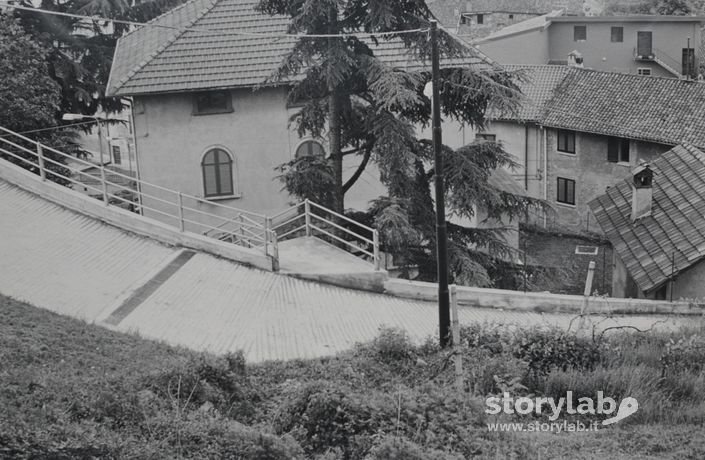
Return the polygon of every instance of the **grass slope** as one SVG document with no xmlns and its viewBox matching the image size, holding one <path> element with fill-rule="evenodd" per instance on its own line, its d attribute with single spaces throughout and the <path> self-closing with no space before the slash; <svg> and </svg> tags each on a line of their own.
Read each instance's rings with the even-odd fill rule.
<svg viewBox="0 0 705 460">
<path fill-rule="evenodd" d="M 705 361 L 705 347 L 701 347 L 701 335 L 688 333 L 646 336 L 618 335 L 599 345 L 552 331 L 507 332 L 491 326 L 465 328 L 462 335 L 466 375 L 473 381 L 468 393 L 458 393 L 452 386 L 452 368 L 446 353 L 429 344 L 415 348 L 399 331 L 385 331 L 373 342 L 331 359 L 246 365 L 241 355 L 209 356 L 118 333 L 58 315 L 0 296 L 0 405 L 0 458 L 72 459 L 81 458 L 113 458 L 354 459 L 571 458 L 582 459 L 705 458 L 705 388 L 701 363 Z M 614 428 L 592 433 L 489 433 L 485 424 L 484 395 L 498 392 L 501 385 L 514 391 L 558 396 L 568 388 L 588 394 L 597 388 L 616 395 L 637 395 L 643 410 Z M 518 376 L 526 390 L 510 380 Z"/>
</svg>

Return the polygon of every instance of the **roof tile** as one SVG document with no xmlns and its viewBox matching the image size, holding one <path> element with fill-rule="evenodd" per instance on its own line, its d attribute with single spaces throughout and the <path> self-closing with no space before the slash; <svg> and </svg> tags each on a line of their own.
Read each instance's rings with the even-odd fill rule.
<svg viewBox="0 0 705 460">
<path fill-rule="evenodd" d="M 108 95 L 119 96 L 259 85 L 271 77 L 295 43 L 295 39 L 290 37 L 249 36 L 233 33 L 234 30 L 261 33 L 286 34 L 290 20 L 283 16 L 270 16 L 254 10 L 258 2 L 253 0 L 192 0 L 154 20 L 153 24 L 202 30 L 179 31 L 147 26 L 139 28 L 119 40 L 114 59 L 107 91 Z M 412 70 L 430 68 L 430 62 L 423 62 L 411 55 L 400 40 L 381 41 L 373 48 L 376 54 L 389 65 Z M 468 44 L 469 57 L 445 61 L 446 65 L 491 65 L 490 59 Z M 201 29 L 220 31 L 217 35 Z"/>
<path fill-rule="evenodd" d="M 705 154 L 700 150 L 688 144 L 677 146 L 657 158 L 651 165 L 654 172 L 652 214 L 635 222 L 631 220 L 632 187 L 628 179 L 608 189 L 607 193 L 590 202 L 589 206 L 603 230 L 639 287 L 645 292 L 657 288 L 669 279 L 672 270 L 677 274 L 705 257 Z M 674 255 L 676 264 L 672 267 Z"/>
</svg>

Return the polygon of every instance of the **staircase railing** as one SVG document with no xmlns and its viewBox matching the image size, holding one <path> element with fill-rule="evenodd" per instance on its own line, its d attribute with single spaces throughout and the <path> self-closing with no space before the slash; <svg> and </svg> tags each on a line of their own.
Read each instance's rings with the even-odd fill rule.
<svg viewBox="0 0 705 460">
<path fill-rule="evenodd" d="M 182 231 L 187 231 L 222 240 L 223 232 L 231 236 L 230 243 L 256 249 L 273 258 L 275 268 L 278 262 L 278 252 L 276 234 L 271 229 L 271 220 L 265 215 L 217 203 L 141 180 L 65 153 L 0 126 L 0 155 L 14 163 L 27 166 L 32 171 L 38 173 L 42 181 L 52 179 L 75 185 L 104 202 L 106 206 L 127 207 L 143 215 L 145 211 L 161 216 L 159 220 Z M 220 213 L 210 212 L 200 208 L 218 209 Z M 119 183 L 116 178 L 126 179 Z M 237 231 L 237 238 L 231 237 Z M 97 168 L 99 175 L 94 175 Z M 65 164 L 61 159 L 68 160 Z"/>
<path fill-rule="evenodd" d="M 341 246 L 349 252 L 370 259 L 374 265 L 375 270 L 380 271 L 379 234 L 377 230 L 356 221 L 307 199 L 271 217 L 273 223 L 272 229 L 276 234 L 279 241 L 300 236 L 315 236 Z"/>
<path fill-rule="evenodd" d="M 668 71 L 676 76 L 682 77 L 683 76 L 681 72 L 682 68 L 682 63 L 672 57 L 665 52 L 657 48 L 652 47 L 650 55 L 638 55 L 638 50 L 634 47 L 634 56 L 636 60 L 649 61 L 655 62 Z"/>
<path fill-rule="evenodd" d="M 279 261 L 278 241 L 298 236 L 315 236 L 345 248 L 349 252 L 372 261 L 376 270 L 380 270 L 379 232 L 374 229 L 308 200 L 302 202 L 271 217 L 261 214 L 221 204 L 144 181 L 131 176 L 65 153 L 0 126 L 0 158 L 22 165 L 39 175 L 42 181 L 51 180 L 64 182 L 83 189 L 90 196 L 100 199 L 107 206 L 125 207 L 140 214 L 148 212 L 160 216 L 158 220 L 183 232 L 197 233 L 217 240 L 261 251 L 272 259 L 274 269 L 278 271 Z M 201 209 L 218 209 L 218 214 Z"/>
</svg>

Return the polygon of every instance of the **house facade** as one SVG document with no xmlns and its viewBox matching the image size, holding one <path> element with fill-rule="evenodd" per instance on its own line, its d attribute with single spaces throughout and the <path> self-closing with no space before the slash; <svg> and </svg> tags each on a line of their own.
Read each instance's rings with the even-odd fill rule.
<svg viewBox="0 0 705 460">
<path fill-rule="evenodd" d="M 698 146 L 705 146 L 705 84 L 668 78 L 653 78 L 553 65 L 549 66 L 505 66 L 509 70 L 520 73 L 519 85 L 526 98 L 518 111 L 510 114 L 494 114 L 492 122 L 481 132 L 475 132 L 474 136 L 501 141 L 519 165 L 510 173 L 530 196 L 544 199 L 551 204 L 555 212 L 545 216 L 534 215 L 532 220 L 577 232 L 602 232 L 589 210 L 588 203 L 628 176 L 633 168 L 644 162 L 651 162 L 680 142 L 686 141 Z"/>
<path fill-rule="evenodd" d="M 164 220 L 175 214 L 173 190 L 202 199 L 188 205 L 202 213 L 198 220 L 217 227 L 230 211 L 221 204 L 271 216 L 289 207 L 296 200 L 285 192 L 275 167 L 303 155 L 326 155 L 328 140 L 301 137 L 289 120 L 299 109 L 287 105 L 288 85 L 262 85 L 275 71 L 291 48 L 293 41 L 279 36 L 267 37 L 265 33 L 286 33 L 289 18 L 264 15 L 255 11 L 256 1 L 236 0 L 192 0 L 155 20 L 160 26 L 201 28 L 214 27 L 227 17 L 230 29 L 264 33 L 262 37 L 223 32 L 216 36 L 193 31 L 169 31 L 162 28 L 147 27 L 134 30 L 118 42 L 108 87 L 108 94 L 131 98 L 139 179 L 155 186 L 143 185 L 142 211 L 145 215 Z M 388 194 L 374 165 L 370 164 L 345 196 L 345 207 L 366 211 L 370 200 Z M 383 43 L 382 55 L 393 67 L 419 70 L 431 67 L 409 54 L 402 44 Z M 444 125 L 444 143 L 454 148 L 464 146 L 474 138 L 467 127 L 449 123 Z M 515 231 L 508 236 L 511 246 L 518 247 L 518 223 L 493 223 L 475 219 L 474 226 L 512 225 Z M 353 176 L 359 165 L 360 157 L 352 155 L 344 160 L 344 181 Z M 479 52 L 461 61 L 462 66 L 494 65 Z M 497 183 L 511 186 L 510 191 L 521 191 L 500 172 Z M 431 138 L 431 130 L 419 128 L 419 136 Z"/>
<path fill-rule="evenodd" d="M 567 16 L 561 11 L 554 11 L 545 15 L 522 22 L 500 30 L 476 42 L 477 46 L 490 57 L 503 64 L 567 64 L 571 53 L 578 55 L 584 67 L 592 69 L 649 76 L 676 77 L 696 77 L 701 53 L 701 32 L 705 19 L 700 17 L 680 16 Z"/>
<path fill-rule="evenodd" d="M 592 201 L 590 207 L 606 236 L 614 246 L 613 297 L 646 298 L 664 300 L 705 299 L 705 203 L 705 155 L 701 149 L 686 144 L 674 147 L 647 165 L 642 165 L 632 170 L 629 176 Z"/>
</svg>

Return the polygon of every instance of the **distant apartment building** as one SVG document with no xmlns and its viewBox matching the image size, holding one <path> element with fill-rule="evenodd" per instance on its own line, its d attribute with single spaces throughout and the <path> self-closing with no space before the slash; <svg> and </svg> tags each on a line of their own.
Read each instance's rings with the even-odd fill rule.
<svg viewBox="0 0 705 460">
<path fill-rule="evenodd" d="M 507 26 L 546 14 L 556 9 L 560 9 L 569 15 L 576 15 L 583 14 L 583 0 L 428 0 L 427 3 L 437 18 L 445 28 L 459 35 L 477 38 L 484 37 Z"/>
<path fill-rule="evenodd" d="M 477 46 L 488 56 L 502 64 L 567 64 L 572 54 L 580 65 L 592 69 L 649 76 L 675 77 L 696 76 L 699 62 L 702 29 L 705 18 L 686 16 L 567 16 L 561 11 L 555 11 L 502 29 L 476 42 Z"/>
<path fill-rule="evenodd" d="M 475 133 L 476 137 L 500 141 L 519 165 L 513 172 L 515 180 L 532 196 L 545 199 L 554 207 L 555 214 L 545 217 L 561 227 L 576 231 L 602 232 L 589 210 L 588 203 L 631 174 L 632 170 L 643 162 L 651 162 L 676 145 L 686 142 L 703 149 L 705 145 L 705 83 L 669 78 L 647 77 L 553 65 L 537 66 L 506 66 L 507 70 L 520 72 L 519 85 L 525 96 L 524 102 L 516 112 L 492 115 L 493 120 L 481 131 Z M 444 139 L 454 134 L 445 130 Z"/>
</svg>

